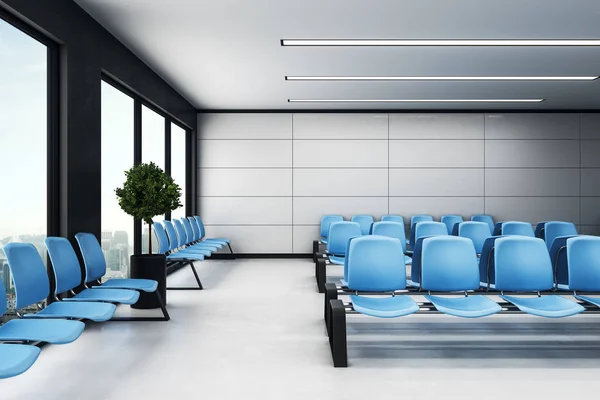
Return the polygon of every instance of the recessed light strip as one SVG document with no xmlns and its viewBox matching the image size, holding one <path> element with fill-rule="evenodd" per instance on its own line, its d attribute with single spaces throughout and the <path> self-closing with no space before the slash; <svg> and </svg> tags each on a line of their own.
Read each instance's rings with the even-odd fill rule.
<svg viewBox="0 0 600 400">
<path fill-rule="evenodd" d="M 600 39 L 480 39 L 450 39 L 446 40 L 440 39 L 425 39 L 421 40 L 401 39 L 281 39 L 281 46 L 600 46 Z"/>
<path fill-rule="evenodd" d="M 288 102 L 293 103 L 327 103 L 331 102 L 348 103 L 538 103 L 544 101 L 544 99 L 288 99 Z"/>
<path fill-rule="evenodd" d="M 598 79 L 598 76 L 286 76 L 285 79 L 289 81 L 592 81 Z"/>
</svg>

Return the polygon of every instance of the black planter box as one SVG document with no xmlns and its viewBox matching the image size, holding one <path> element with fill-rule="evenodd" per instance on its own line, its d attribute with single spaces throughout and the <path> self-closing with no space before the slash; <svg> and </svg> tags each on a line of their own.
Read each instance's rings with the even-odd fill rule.
<svg viewBox="0 0 600 400">
<path fill-rule="evenodd" d="M 166 292 L 166 259 L 165 255 L 159 254 L 145 254 L 143 255 L 132 255 L 130 258 L 130 277 L 133 279 L 149 279 L 158 281 L 158 290 L 166 306 L 167 301 Z M 161 307 L 154 293 L 141 292 L 138 302 L 130 306 L 135 309 L 149 309 Z"/>
</svg>

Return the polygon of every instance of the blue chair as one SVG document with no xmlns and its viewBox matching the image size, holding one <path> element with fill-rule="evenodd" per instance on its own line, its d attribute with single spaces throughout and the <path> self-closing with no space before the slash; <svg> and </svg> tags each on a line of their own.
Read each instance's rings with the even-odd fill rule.
<svg viewBox="0 0 600 400">
<path fill-rule="evenodd" d="M 198 215 L 193 217 L 196 221 L 200 230 L 200 240 L 202 243 L 215 244 L 220 244 L 227 245 L 232 255 L 233 251 L 231 245 L 231 240 L 226 238 L 205 238 L 206 233 L 205 228 L 201 219 Z"/>
<path fill-rule="evenodd" d="M 494 229 L 494 222 L 493 218 L 489 215 L 481 214 L 476 214 L 478 215 L 474 215 L 471 217 L 471 221 L 478 222 L 483 222 L 487 224 L 488 224 L 490 231 L 490 235 L 493 233 Z"/>
<path fill-rule="evenodd" d="M 566 239 L 566 249 L 568 276 L 568 288 L 575 292 L 596 292 L 600 291 L 600 237 L 590 236 L 577 236 Z M 574 293 L 574 297 L 578 299 L 594 305 L 600 308 L 600 298 L 587 296 Z"/>
<path fill-rule="evenodd" d="M 445 224 L 447 228 L 448 234 L 451 235 L 453 234 L 453 231 L 456 225 L 462 222 L 463 222 L 463 217 L 459 215 L 443 215 L 441 218 L 441 222 Z"/>
<path fill-rule="evenodd" d="M 169 248 L 169 240 L 164 226 L 158 222 L 154 224 L 154 231 L 157 238 L 159 248 L 158 253 L 165 254 L 167 263 L 167 269 L 189 265 L 194 275 L 198 286 L 191 288 L 186 287 L 184 288 L 168 288 L 166 289 L 187 290 L 202 290 L 203 288 L 200 280 L 194 265 L 194 261 L 204 261 L 204 253 L 193 252 L 184 250 L 181 251 L 171 252 Z"/>
<path fill-rule="evenodd" d="M 22 341 L 33 342 L 41 342 L 55 344 L 65 344 L 73 342 L 80 336 L 84 329 L 84 322 L 62 319 L 12 319 L 0 326 L 0 341 L 7 341 L 18 342 Z M 0 278 L 0 319 L 6 311 L 7 306 L 5 286 Z"/>
<path fill-rule="evenodd" d="M 534 238 L 535 236 L 534 231 L 531 224 L 526 222 L 514 221 L 507 221 L 502 224 L 502 232 L 501 232 L 503 236 L 523 236 L 530 237 Z"/>
<path fill-rule="evenodd" d="M 420 222 L 416 224 L 415 231 L 415 240 L 418 240 L 420 238 L 430 236 L 443 236 L 448 235 L 447 229 L 445 224 L 441 222 Z"/>
<path fill-rule="evenodd" d="M 186 252 L 189 253 L 197 254 L 208 257 L 215 251 L 217 251 L 217 247 L 201 247 L 203 248 L 195 247 L 193 248 L 189 247 L 185 247 L 187 240 L 187 236 L 184 228 L 180 221 L 176 220 L 173 222 L 168 220 L 164 220 L 163 223 L 166 233 L 168 241 L 168 249 L 165 254 Z M 177 229 L 174 227 L 176 226 L 180 227 Z M 178 234 L 179 231 L 182 234 Z M 163 248 L 159 249 L 163 251 Z M 163 241 L 164 237 L 162 237 Z"/>
<path fill-rule="evenodd" d="M 355 237 L 362 235 L 361 227 L 358 223 L 346 221 L 337 222 L 330 224 L 328 239 L 327 249 L 326 253 L 331 264 L 344 265 L 344 259 L 346 255 L 347 247 L 349 239 Z"/>
<path fill-rule="evenodd" d="M 21 374 L 27 371 L 36 361 L 42 349 L 32 345 L 16 344 L 0 344 L 0 379 L 10 378 Z"/>
<path fill-rule="evenodd" d="M 503 234 L 502 231 L 502 229 L 504 222 L 500 221 L 502 222 L 497 222 L 494 226 L 492 233 L 492 236 L 499 236 Z"/>
<path fill-rule="evenodd" d="M 510 291 L 517 292 L 538 292 L 552 289 L 554 285 L 553 270 L 548 250 L 543 240 L 538 238 L 519 236 L 510 236 L 500 238 L 495 241 L 494 259 L 495 263 L 495 288 L 503 293 L 500 297 L 524 312 L 533 315 L 551 318 L 556 318 L 570 316 L 583 312 L 585 308 L 579 304 L 557 295 L 530 297 L 526 298 L 506 295 L 502 292 Z"/>
<path fill-rule="evenodd" d="M 550 250 L 552 246 L 554 240 L 559 237 L 570 236 L 574 236 L 578 235 L 577 230 L 575 224 L 569 222 L 553 221 L 548 221 L 545 225 L 543 232 L 543 238 L 546 243 L 548 250 Z"/>
<path fill-rule="evenodd" d="M 467 238 L 473 241 L 477 255 L 482 255 L 483 246 L 485 241 L 491 234 L 489 229 L 489 225 L 483 222 L 469 221 L 458 224 L 457 231 L 457 236 Z"/>
<path fill-rule="evenodd" d="M 415 215 L 411 217 L 410 231 L 409 236 L 409 244 L 410 250 L 414 250 L 414 246 L 416 241 L 415 238 L 415 228 L 417 223 L 422 222 L 431 222 L 433 221 L 433 217 L 429 215 Z"/>
<path fill-rule="evenodd" d="M 368 215 L 356 215 L 351 218 L 351 222 L 355 222 L 359 224 L 360 226 L 362 235 L 369 235 L 371 229 L 371 225 L 374 223 L 374 219 L 372 216 Z"/>
<path fill-rule="evenodd" d="M 398 215 L 384 215 L 383 217 L 382 215 L 381 221 L 386 222 L 396 222 L 402 224 L 404 227 L 404 219 L 402 216 Z"/>
<path fill-rule="evenodd" d="M 329 227 L 332 223 L 336 222 L 340 222 L 344 220 L 342 216 L 338 215 L 325 215 L 321 217 L 320 230 L 320 242 L 323 244 L 327 244 L 328 233 L 329 231 Z"/>
<path fill-rule="evenodd" d="M 376 222 L 372 225 L 372 235 L 384 236 L 389 237 L 396 238 L 400 240 L 402 244 L 402 249 L 403 255 L 406 251 L 406 240 L 404 228 L 404 225 L 398 222 L 384 221 Z M 412 261 L 411 257 L 405 256 L 405 263 L 410 264 Z"/>
<path fill-rule="evenodd" d="M 437 310 L 443 313 L 464 318 L 474 318 L 488 316 L 500 312 L 502 308 L 497 303 L 482 295 L 476 295 L 468 296 L 467 292 L 478 289 L 480 285 L 478 263 L 477 257 L 473 243 L 470 239 L 452 236 L 425 237 L 422 241 L 420 259 L 421 266 L 420 270 L 421 274 L 420 280 L 422 289 L 430 291 L 449 292 L 462 291 L 466 296 L 454 298 L 431 295 L 424 295 L 426 299 L 434 305 Z"/>
<path fill-rule="evenodd" d="M 496 240 L 504 236 L 492 236 L 487 238 L 486 238 L 482 247 L 481 256 L 479 261 L 480 281 L 480 286 L 488 290 L 495 289 L 495 270 L 494 253 Z"/>
<path fill-rule="evenodd" d="M 55 281 L 55 290 L 54 297 L 56 301 L 61 301 L 58 295 L 68 292 L 73 296 L 63 298 L 62 301 L 97 301 L 131 305 L 138 301 L 140 294 L 138 291 L 126 289 L 85 289 L 75 294 L 75 290 L 82 282 L 81 268 L 75 252 L 71 244 L 66 238 L 58 237 L 47 237 L 45 242 L 51 262 L 54 273 Z"/>
<path fill-rule="evenodd" d="M 181 218 L 180 221 L 184 228 L 185 236 L 182 236 L 184 243 L 183 247 L 186 249 L 190 248 L 197 249 L 217 249 L 221 248 L 226 244 L 217 242 L 211 243 L 202 243 L 199 239 L 194 237 L 194 232 L 191 225 L 190 221 L 186 218 Z M 177 219 L 174 220 L 177 221 Z"/>
<path fill-rule="evenodd" d="M 363 236 L 354 238 L 349 241 L 347 258 L 345 266 L 345 275 L 347 279 L 347 285 L 350 290 L 358 292 L 364 291 L 369 292 L 386 292 L 406 289 L 406 273 L 402 245 L 399 239 L 377 236 Z M 354 310 L 362 314 L 383 318 L 399 317 L 417 312 L 420 308 L 413 299 L 404 295 L 372 298 L 356 294 L 350 296 Z"/>
<path fill-rule="evenodd" d="M 85 271 L 85 275 L 84 284 L 87 288 L 90 283 L 96 285 L 91 288 L 95 290 L 102 288 L 117 289 L 129 289 L 147 293 L 154 293 L 160 306 L 161 310 L 163 314 L 163 318 L 144 317 L 134 318 L 113 318 L 113 320 L 120 320 L 124 321 L 129 320 L 164 321 L 168 321 L 170 318 L 163 299 L 158 288 L 158 282 L 154 280 L 144 279 L 134 279 L 114 278 L 101 282 L 106 273 L 106 262 L 102 248 L 95 235 L 81 232 L 74 235 L 80 249 L 84 261 Z"/>
<path fill-rule="evenodd" d="M 548 221 L 544 221 L 540 222 L 536 225 L 534 233 L 536 238 L 540 238 L 544 239 L 544 234 L 545 226 Z"/>
<path fill-rule="evenodd" d="M 16 310 L 32 305 L 41 303 L 50 295 L 50 284 L 44 264 L 37 250 L 32 244 L 24 243 L 9 243 L 4 246 L 4 250 L 13 278 L 16 295 Z M 107 321 L 113 317 L 116 308 L 114 304 L 98 302 L 55 302 L 49 304 L 38 312 L 22 315 L 26 318 L 61 318 L 91 320 L 97 322 Z"/>
</svg>

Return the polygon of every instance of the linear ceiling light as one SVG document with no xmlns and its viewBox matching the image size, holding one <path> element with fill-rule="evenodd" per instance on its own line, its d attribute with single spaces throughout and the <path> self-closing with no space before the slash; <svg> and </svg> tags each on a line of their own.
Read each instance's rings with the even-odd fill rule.
<svg viewBox="0 0 600 400">
<path fill-rule="evenodd" d="M 459 40 L 451 39 L 446 40 L 442 39 L 419 39 L 415 40 L 409 39 L 281 39 L 281 46 L 600 46 L 600 40 L 596 39 L 457 39 Z"/>
<path fill-rule="evenodd" d="M 288 102 L 293 103 L 305 103 L 320 102 L 327 103 L 331 102 L 350 103 L 365 103 L 369 102 L 374 103 L 456 103 L 532 103 L 538 103 L 544 101 L 544 99 L 288 99 Z"/>
<path fill-rule="evenodd" d="M 596 80 L 599 76 L 286 76 L 285 79 L 289 81 L 591 81 Z"/>
</svg>

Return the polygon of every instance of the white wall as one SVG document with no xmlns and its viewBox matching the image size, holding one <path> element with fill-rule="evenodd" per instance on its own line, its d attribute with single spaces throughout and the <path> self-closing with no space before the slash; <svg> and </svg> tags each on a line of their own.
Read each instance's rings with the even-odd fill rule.
<svg viewBox="0 0 600 400">
<path fill-rule="evenodd" d="M 489 213 L 499 220 L 522 220 L 534 223 L 546 219 L 573 221 L 583 233 L 600 233 L 600 114 L 565 113 L 561 114 L 477 114 L 370 113 L 338 114 L 279 113 L 239 114 L 199 114 L 198 179 L 200 213 L 211 236 L 226 236 L 234 239 L 236 251 L 242 253 L 310 253 L 312 239 L 317 238 L 320 215 L 339 212 L 347 217 L 357 213 L 371 214 L 377 217 L 389 213 L 409 216 L 418 213 L 427 213 L 439 218 L 444 213 L 458 213 L 467 218 L 474 213 Z"/>
</svg>

